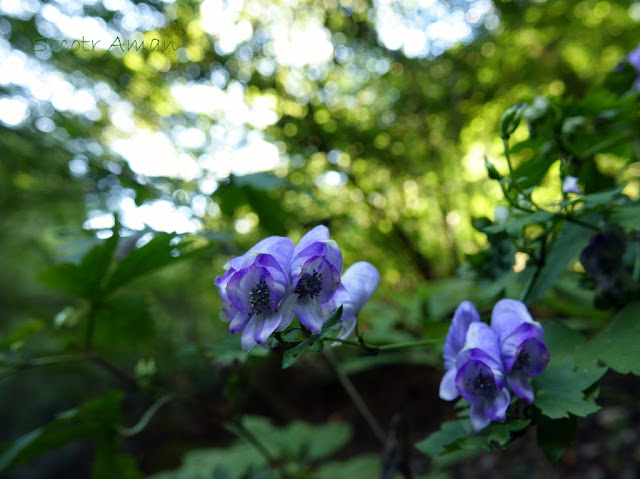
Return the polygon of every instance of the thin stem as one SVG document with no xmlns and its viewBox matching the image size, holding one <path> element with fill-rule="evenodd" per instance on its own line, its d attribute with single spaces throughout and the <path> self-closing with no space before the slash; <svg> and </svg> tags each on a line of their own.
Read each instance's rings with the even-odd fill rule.
<svg viewBox="0 0 640 479">
<path fill-rule="evenodd" d="M 522 189 L 514 175 L 514 172 L 509 152 L 508 140 L 505 138 L 502 139 L 504 150 L 505 156 L 507 163 L 509 171 L 510 176 L 517 191 L 521 194 L 537 209 L 542 209 L 536 205 L 532 198 L 530 194 L 527 193 Z"/>
<path fill-rule="evenodd" d="M 338 338 L 330 337 L 325 337 L 324 339 L 328 341 L 338 342 L 343 344 L 360 348 L 365 347 L 364 343 L 355 341 L 346 340 Z"/>
<path fill-rule="evenodd" d="M 633 271 L 632 275 L 632 279 L 637 282 L 640 281 L 640 238 L 637 238 L 635 244 L 635 254 L 636 252 Z"/>
<path fill-rule="evenodd" d="M 545 264 L 546 260 L 546 244 L 547 240 L 545 239 L 541 241 L 541 246 L 539 262 L 537 266 L 536 270 L 522 292 L 520 299 L 522 302 L 526 302 L 527 298 L 530 293 L 542 270 Z"/>
<path fill-rule="evenodd" d="M 38 358 L 35 358 L 23 361 L 18 361 L 6 360 L 0 357 L 0 365 L 18 370 L 21 370 L 72 362 L 81 361 L 86 359 L 86 354 L 59 354 L 61 355 L 46 356 Z"/>
<path fill-rule="evenodd" d="M 369 426 L 376 437 L 383 445 L 386 444 L 386 436 L 382 428 L 371 412 L 366 404 L 355 388 L 353 384 L 347 376 L 342 370 L 338 362 L 332 352 L 328 349 L 323 349 L 324 355 L 328 363 L 352 401 L 362 416 Z"/>
<path fill-rule="evenodd" d="M 404 342 L 384 345 L 376 346 L 380 351 L 389 350 L 400 349 L 432 344 L 436 344 L 444 342 L 444 338 L 433 338 L 421 340 Z"/>
<path fill-rule="evenodd" d="M 367 343 L 363 339 L 359 342 L 330 337 L 324 337 L 325 340 L 338 342 L 344 344 L 361 348 L 363 347 L 368 350 L 375 350 L 379 351 L 399 349 L 439 343 L 443 342 L 445 338 L 435 338 L 405 342 L 380 345 L 376 345 Z"/>
<path fill-rule="evenodd" d="M 174 398 L 173 394 L 170 393 L 163 396 L 153 403 L 138 422 L 137 424 L 129 428 L 121 427 L 119 429 L 120 434 L 126 437 L 130 437 L 139 434 L 147 425 L 156 412 L 165 404 Z"/>
</svg>

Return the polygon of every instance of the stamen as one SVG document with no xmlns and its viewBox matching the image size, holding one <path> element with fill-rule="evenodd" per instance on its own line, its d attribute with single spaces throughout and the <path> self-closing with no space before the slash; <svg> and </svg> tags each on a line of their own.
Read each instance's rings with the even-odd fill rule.
<svg viewBox="0 0 640 479">
<path fill-rule="evenodd" d="M 252 307 L 252 311 L 250 315 L 254 314 L 259 314 L 265 309 L 270 308 L 271 304 L 271 293 L 266 281 L 261 281 L 251 290 L 250 295 L 250 303 Z"/>
<path fill-rule="evenodd" d="M 294 292 L 299 295 L 300 299 L 306 296 L 310 296 L 313 300 L 321 291 L 322 287 L 322 275 L 315 270 L 314 269 L 312 274 L 304 273 L 300 280 L 298 282 L 296 288 Z"/>
<path fill-rule="evenodd" d="M 512 369 L 516 370 L 520 369 L 523 370 L 528 368 L 530 364 L 530 360 L 531 360 L 529 353 L 525 350 L 523 349 L 518 356 Z"/>
<path fill-rule="evenodd" d="M 485 397 L 491 397 L 495 396 L 496 388 L 493 378 L 492 379 L 490 375 L 486 375 L 481 372 L 476 378 L 474 382 L 474 390 L 477 395 Z"/>
</svg>

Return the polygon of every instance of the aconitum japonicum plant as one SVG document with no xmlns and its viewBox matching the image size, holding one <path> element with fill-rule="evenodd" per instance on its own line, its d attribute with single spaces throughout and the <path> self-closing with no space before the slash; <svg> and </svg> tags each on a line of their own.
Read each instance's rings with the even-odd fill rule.
<svg viewBox="0 0 640 479">
<path fill-rule="evenodd" d="M 462 302 L 456 310 L 444 345 L 443 354 L 446 372 L 440 384 L 440 398 L 451 401 L 462 395 L 471 405 L 470 418 L 473 429 L 477 431 L 484 428 L 492 421 L 504 422 L 510 398 L 507 386 L 518 396 L 529 403 L 533 402 L 534 394 L 528 378 L 539 375 L 547 367 L 550 357 L 544 341 L 544 332 L 540 323 L 534 321 L 523 303 L 517 300 L 503 299 L 496 304 L 492 313 L 491 327 L 481 321 L 473 304 L 467 301 Z"/>
<path fill-rule="evenodd" d="M 539 322 L 534 321 L 525 305 L 519 301 L 511 299 L 502 299 L 494 306 L 491 318 L 491 328 L 497 333 L 500 340 L 501 357 L 504 367 L 509 388 L 518 396 L 528 403 L 532 403 L 534 399 L 534 393 L 528 379 L 541 374 L 545 369 L 550 359 L 550 354 L 544 342 L 544 330 Z"/>
<path fill-rule="evenodd" d="M 243 331 L 241 342 L 243 351 L 248 352 L 256 343 L 265 346 L 268 339 L 274 331 L 281 331 L 291 323 L 294 313 L 294 305 L 296 298 L 291 292 L 289 270 L 294 248 L 293 242 L 289 238 L 273 236 L 260 241 L 245 254 L 229 261 L 225 266 L 227 270 L 223 276 L 216 278 L 215 282 L 223 302 L 223 312 L 231 321 L 229 328 L 232 334 Z"/>
<path fill-rule="evenodd" d="M 303 236 L 293 252 L 290 269 L 293 293 L 297 296 L 294 307 L 295 313 L 301 324 L 314 334 L 319 333 L 326 318 L 322 307 L 331 300 L 340 284 L 343 265 L 342 254 L 336 242 L 329 237 L 329 229 L 320 224 Z"/>
<path fill-rule="evenodd" d="M 270 336 L 287 328 L 295 315 L 303 326 L 313 334 L 320 333 L 325 322 L 339 307 L 343 307 L 340 321 L 336 326 L 338 339 L 346 339 L 355 328 L 356 316 L 360 310 L 371 297 L 381 279 L 377 269 L 369 263 L 361 261 L 354 264 L 341 276 L 343 264 L 342 255 L 337 243 L 330 239 L 328 229 L 321 225 L 308 232 L 295 247 L 290 239 L 274 235 L 259 242 L 243 255 L 228 262 L 225 266 L 226 273 L 215 280 L 223 303 L 223 313 L 231 321 L 229 329 L 232 334 L 242 332 L 242 350 L 247 353 L 256 343 L 265 346 Z"/>
<path fill-rule="evenodd" d="M 453 323 L 445 342 L 445 361 L 449 368 L 440 385 L 440 397 L 446 400 L 453 400 L 461 395 L 471 404 L 470 417 L 472 428 L 477 431 L 484 428 L 492 421 L 505 422 L 510 396 L 505 386 L 503 366 L 500 357 L 500 348 L 498 336 L 488 325 L 480 321 L 477 313 L 471 303 L 465 302 L 456 310 Z M 450 361 L 455 354 L 455 361 Z"/>
<path fill-rule="evenodd" d="M 340 323 L 336 326 L 339 331 L 337 337 L 340 339 L 346 339 L 354 330 L 356 323 L 356 316 L 360 310 L 372 296 L 380 280 L 380 275 L 377 269 L 371 264 L 367 262 L 361 261 L 355 263 L 348 268 L 342 276 L 341 282 L 331 300 L 322 307 L 325 312 L 325 316 L 328 316 L 334 312 L 342 305 L 343 309 Z"/>
</svg>

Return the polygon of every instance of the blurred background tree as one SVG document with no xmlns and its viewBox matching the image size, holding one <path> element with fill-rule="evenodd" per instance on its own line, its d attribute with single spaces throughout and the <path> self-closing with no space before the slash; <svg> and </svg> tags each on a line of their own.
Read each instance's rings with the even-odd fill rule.
<svg viewBox="0 0 640 479">
<path fill-rule="evenodd" d="M 188 369 L 190 388 L 213 391 L 225 383 L 189 352 L 226 339 L 226 325 L 218 321 L 219 302 L 212 282 L 230 255 L 273 233 L 298 238 L 318 222 L 329 225 L 349 264 L 362 258 L 375 264 L 383 275 L 379 299 L 389 305 L 392 323 L 422 331 L 421 317 L 445 315 L 448 306 L 421 302 L 437 281 L 454 275 L 462 263 L 485 244 L 487 238 L 470 227 L 472 218 L 492 215 L 501 192 L 486 177 L 483 155 L 503 167 L 497 124 L 500 114 L 514 103 L 541 95 L 581 98 L 589 86 L 600 81 L 638 44 L 639 1 L 423 0 L 336 0 L 176 2 L 112 0 L 88 1 L 0 1 L 0 270 L 1 336 L 23 327 L 26 344 L 17 336 L 5 346 L 17 355 L 25 348 L 44 351 L 81 345 L 83 325 L 73 318 L 83 306 L 39 281 L 42 270 L 54 263 L 76 260 L 122 224 L 121 257 L 156 231 L 193 234 L 198 244 L 209 243 L 210 253 L 152 274 L 134 283 L 134 297 L 95 333 L 103 352 L 113 352 L 127 371 L 150 359 L 167 378 Z M 0 439 L 9 440 L 42 423 L 55 411 L 89 397 L 78 377 L 99 372 L 82 369 L 62 383 L 62 373 L 30 376 L 29 382 L 10 375 L 0 384 L 5 407 L 0 415 Z M 105 391 L 112 385 L 105 379 L 95 390 Z M 34 404 L 21 406 L 27 394 Z M 532 151 L 519 152 L 521 162 Z M 600 171 L 613 178 L 616 170 Z"/>
</svg>

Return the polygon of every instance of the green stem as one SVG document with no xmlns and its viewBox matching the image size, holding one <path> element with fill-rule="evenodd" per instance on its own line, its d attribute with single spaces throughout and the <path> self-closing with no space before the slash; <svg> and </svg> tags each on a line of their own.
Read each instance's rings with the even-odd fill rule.
<svg viewBox="0 0 640 479">
<path fill-rule="evenodd" d="M 637 282 L 640 281 L 640 239 L 637 239 L 635 243 L 635 254 L 636 252 L 633 271 L 632 275 L 632 279 Z"/>
<path fill-rule="evenodd" d="M 508 167 L 510 176 L 514 185 L 518 192 L 524 196 L 536 209 L 540 209 L 533 200 L 530 194 L 528 194 L 522 189 L 514 175 L 514 172 L 509 152 L 508 140 L 505 138 L 502 139 L 504 150 L 504 152 Z"/>
<path fill-rule="evenodd" d="M 390 350 L 406 348 L 422 346 L 425 345 L 436 344 L 444 342 L 444 338 L 433 338 L 421 340 L 404 342 L 384 345 L 376 346 L 376 348 L 382 351 L 386 350 Z"/>
<path fill-rule="evenodd" d="M 547 240 L 545 237 L 541 242 L 540 258 L 539 259 L 536 271 L 526 285 L 524 289 L 521 294 L 520 300 L 526 303 L 529 295 L 534 285 L 541 273 L 546 261 L 546 246 Z"/>
<path fill-rule="evenodd" d="M 173 395 L 169 393 L 163 396 L 153 403 L 138 422 L 137 424 L 132 427 L 128 428 L 121 427 L 118 429 L 120 434 L 125 437 L 130 437 L 138 434 L 142 432 L 156 412 L 165 404 L 173 399 Z"/>
<path fill-rule="evenodd" d="M 19 370 L 28 369 L 45 366 L 81 361 L 86 359 L 86 354 L 59 354 L 61 355 L 46 356 L 38 358 L 35 358 L 23 361 L 13 361 L 0 358 L 0 365 Z"/>
<path fill-rule="evenodd" d="M 331 337 L 325 337 L 324 339 L 328 341 L 333 341 L 352 346 L 361 348 L 363 347 L 369 351 L 373 350 L 376 351 L 392 350 L 419 346 L 440 343 L 445 340 L 442 338 L 435 338 L 413 341 L 380 345 L 376 345 L 367 343 L 362 338 L 361 342 L 352 341 Z"/>
<path fill-rule="evenodd" d="M 340 365 L 333 354 L 330 349 L 323 349 L 323 353 L 329 365 L 336 375 L 339 381 L 362 416 L 369 426 L 376 437 L 382 444 L 386 444 L 386 436 L 382 428 L 371 412 L 368 407 L 347 376 L 341 368 Z"/>
</svg>

